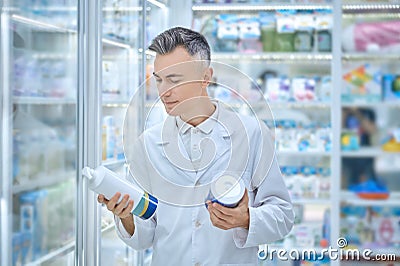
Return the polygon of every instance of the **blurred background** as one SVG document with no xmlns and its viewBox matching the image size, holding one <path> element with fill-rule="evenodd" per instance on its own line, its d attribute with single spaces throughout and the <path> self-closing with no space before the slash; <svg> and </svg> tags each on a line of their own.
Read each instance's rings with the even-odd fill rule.
<svg viewBox="0 0 400 266">
<path fill-rule="evenodd" d="M 267 245 L 271 247 L 301 250 L 314 247 L 318 253 L 329 246 L 336 247 L 339 236 L 347 239 L 347 248 L 370 249 L 376 254 L 393 254 L 397 262 L 373 262 L 380 265 L 400 265 L 400 93 L 400 0 L 365 1 L 293 0 L 280 1 L 258 0 L 196 0 L 192 1 L 120 0 L 87 1 L 65 0 L 16 0 L 1 2 L 1 39 L 0 43 L 1 97 L 1 220 L 0 229 L 1 265 L 85 265 L 150 265 L 152 250 L 136 252 L 125 246 L 116 236 L 113 218 L 104 207 L 96 208 L 95 195 L 87 189 L 79 170 L 84 166 L 102 164 L 126 178 L 128 173 L 123 150 L 122 131 L 125 112 L 132 96 L 139 95 L 135 104 L 136 118 L 134 131 L 137 136 L 144 127 L 162 120 L 165 114 L 161 105 L 152 106 L 157 94 L 151 80 L 154 54 L 146 49 L 152 38 L 170 26 L 189 27 L 204 34 L 212 47 L 212 60 L 233 66 L 249 76 L 253 82 L 241 82 L 216 66 L 214 83 L 210 87 L 210 95 L 245 113 L 249 106 L 220 84 L 236 84 L 235 88 L 257 112 L 262 113 L 267 100 L 274 117 L 259 117 L 274 130 L 278 160 L 296 212 L 295 227 L 284 240 Z M 260 265 L 370 265 L 369 261 L 339 260 L 331 261 L 326 256 L 322 259 L 293 260 L 285 261 L 260 259 Z M 142 83 L 146 89 L 136 93 Z"/>
</svg>

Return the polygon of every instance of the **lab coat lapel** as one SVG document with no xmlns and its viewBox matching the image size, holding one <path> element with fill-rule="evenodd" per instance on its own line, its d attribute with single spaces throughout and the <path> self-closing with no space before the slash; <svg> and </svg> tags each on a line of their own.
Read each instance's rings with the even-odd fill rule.
<svg viewBox="0 0 400 266">
<path fill-rule="evenodd" d="M 205 183 L 211 181 L 212 176 L 208 176 L 200 182 L 200 179 L 207 173 L 208 175 L 213 174 L 210 172 L 222 171 L 224 166 L 221 160 L 225 153 L 230 152 L 232 143 L 232 138 L 235 131 L 235 123 L 241 123 L 240 119 L 233 113 L 226 110 L 222 104 L 219 104 L 219 111 L 218 122 L 213 130 L 211 134 L 211 140 L 207 141 L 213 143 L 207 143 L 202 150 L 203 155 L 207 159 L 210 155 L 214 157 L 211 162 L 204 168 L 200 170 L 197 174 L 196 183 Z"/>
<path fill-rule="evenodd" d="M 166 159 L 170 163 L 169 166 L 177 175 L 178 180 L 169 180 L 181 185 L 189 185 L 179 178 L 183 176 L 189 180 L 189 184 L 192 184 L 196 177 L 196 173 L 190 160 L 187 152 L 185 148 L 182 140 L 177 129 L 175 117 L 171 116 L 168 116 L 165 121 L 163 127 L 161 131 L 161 140 L 158 144 L 160 145 L 161 153 Z"/>
</svg>

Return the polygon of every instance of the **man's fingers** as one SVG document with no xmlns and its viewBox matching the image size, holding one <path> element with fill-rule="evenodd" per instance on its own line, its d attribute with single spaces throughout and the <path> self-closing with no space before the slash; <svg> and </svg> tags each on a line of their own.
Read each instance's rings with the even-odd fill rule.
<svg viewBox="0 0 400 266">
<path fill-rule="evenodd" d="M 115 208 L 115 206 L 117 203 L 121 195 L 121 193 L 117 192 L 109 201 L 107 204 L 107 208 L 108 210 L 113 212 Z"/>
<path fill-rule="evenodd" d="M 222 205 L 217 203 L 213 203 L 212 206 L 212 208 L 217 210 L 221 213 L 227 216 L 233 216 L 235 215 L 235 211 L 234 208 L 230 208 L 222 206 Z"/>
<path fill-rule="evenodd" d="M 229 219 L 229 217 L 223 213 L 218 209 L 216 207 L 215 208 L 213 203 L 212 207 L 209 208 L 210 212 L 218 218 L 218 219 L 225 220 Z"/>
<path fill-rule="evenodd" d="M 128 204 L 119 215 L 119 217 L 124 218 L 131 214 L 133 207 L 134 204 L 133 200 L 129 200 L 129 203 Z"/>
<path fill-rule="evenodd" d="M 121 201 L 122 202 L 120 202 L 115 206 L 114 213 L 115 215 L 119 216 L 119 215 L 124 209 L 127 205 L 128 204 L 129 196 L 129 195 L 125 194 L 127 195 L 124 195 Z"/>
<path fill-rule="evenodd" d="M 210 213 L 210 218 L 213 225 L 221 229 L 225 230 L 229 229 L 229 226 L 228 226 L 226 221 L 217 217 L 214 213 Z"/>
<path fill-rule="evenodd" d="M 108 203 L 108 201 L 103 194 L 99 194 L 97 199 L 99 203 L 106 204 Z"/>
</svg>

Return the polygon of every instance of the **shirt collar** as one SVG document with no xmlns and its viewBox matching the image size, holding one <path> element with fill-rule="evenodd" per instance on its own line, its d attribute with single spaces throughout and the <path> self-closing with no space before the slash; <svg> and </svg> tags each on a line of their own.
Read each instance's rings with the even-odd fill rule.
<svg viewBox="0 0 400 266">
<path fill-rule="evenodd" d="M 176 123 L 180 134 L 186 134 L 190 128 L 195 128 L 199 129 L 202 133 L 208 134 L 211 132 L 214 127 L 216 122 L 217 122 L 218 116 L 219 111 L 217 102 L 212 101 L 212 102 L 216 108 L 213 114 L 208 118 L 200 124 L 198 126 L 194 127 L 181 119 L 180 116 L 176 116 Z"/>
</svg>

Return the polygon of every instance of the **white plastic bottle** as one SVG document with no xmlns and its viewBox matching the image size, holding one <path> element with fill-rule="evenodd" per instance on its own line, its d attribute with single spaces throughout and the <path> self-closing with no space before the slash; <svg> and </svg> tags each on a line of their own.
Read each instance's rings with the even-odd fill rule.
<svg viewBox="0 0 400 266">
<path fill-rule="evenodd" d="M 102 194 L 108 199 L 112 198 L 115 194 L 115 193 L 120 192 L 122 196 L 120 197 L 119 201 L 121 201 L 123 195 L 128 194 L 134 203 L 132 214 L 133 214 L 145 220 L 151 218 L 155 212 L 157 208 L 158 201 L 155 197 L 144 191 L 138 187 L 120 178 L 117 174 L 101 165 L 95 169 L 92 169 L 86 166 L 81 173 L 89 180 L 88 184 L 90 189 L 100 194 Z"/>
</svg>

